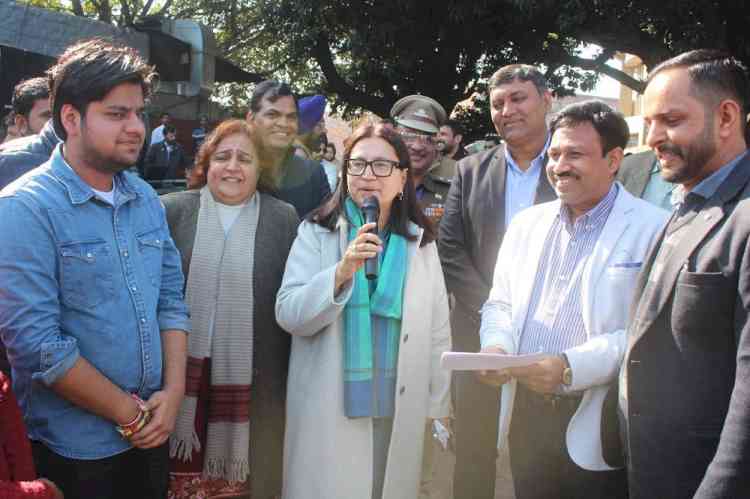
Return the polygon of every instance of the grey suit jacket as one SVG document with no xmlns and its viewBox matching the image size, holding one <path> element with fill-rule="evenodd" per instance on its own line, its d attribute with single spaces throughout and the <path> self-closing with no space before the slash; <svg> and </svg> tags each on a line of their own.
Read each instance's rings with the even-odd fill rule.
<svg viewBox="0 0 750 499">
<path fill-rule="evenodd" d="M 458 351 L 478 351 L 479 341 L 477 333 L 480 322 L 479 312 L 490 292 L 497 255 L 505 230 L 505 189 L 506 169 L 504 144 L 466 158 L 457 163 L 457 171 L 449 190 L 443 218 L 439 226 L 438 248 L 448 291 L 454 295 L 456 303 L 453 326 L 453 348 Z M 556 196 L 543 170 L 540 176 L 534 203 L 553 200 Z"/>
<path fill-rule="evenodd" d="M 275 305 L 276 295 L 280 286 L 289 252 L 296 235 L 298 220 L 295 210 L 292 206 L 271 196 L 261 194 L 260 210 L 254 250 L 254 321 L 253 382 L 251 390 L 250 409 L 251 433 L 250 442 L 251 494 L 253 498 L 268 499 L 281 494 L 283 443 L 285 415 L 286 385 L 291 337 L 279 327 L 275 319 Z M 166 209 L 166 214 L 171 235 L 182 257 L 182 264 L 186 284 L 196 235 L 200 196 L 198 189 L 167 194 L 161 197 Z"/>
<path fill-rule="evenodd" d="M 655 154 L 651 151 L 646 151 L 625 157 L 622 162 L 618 172 L 617 178 L 630 193 L 635 196 L 641 198 L 648 183 L 655 159 Z"/>
<path fill-rule="evenodd" d="M 662 270 L 654 269 L 654 261 L 664 236 L 660 236 L 646 260 L 635 292 L 640 298 L 631 314 L 620 398 L 627 401 L 627 445 L 631 499 L 660 498 L 750 498 L 750 324 L 750 157 L 745 157 L 689 224 Z"/>
</svg>

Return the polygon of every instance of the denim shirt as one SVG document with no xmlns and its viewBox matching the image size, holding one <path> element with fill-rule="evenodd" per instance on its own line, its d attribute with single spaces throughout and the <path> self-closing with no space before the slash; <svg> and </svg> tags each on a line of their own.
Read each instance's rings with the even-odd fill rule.
<svg viewBox="0 0 750 499">
<path fill-rule="evenodd" d="M 147 399 L 162 386 L 162 331 L 175 329 L 189 332 L 190 324 L 182 293 L 183 279 L 179 254 L 168 232 L 164 210 L 155 192 L 144 182 L 127 171 L 115 175 L 116 194 L 113 205 L 102 202 L 65 161 L 59 144 L 48 161 L 0 192 L 0 338 L 5 343 L 13 370 L 14 386 L 31 439 L 42 442 L 59 455 L 77 459 L 100 459 L 129 450 L 130 444 L 119 436 L 113 423 L 74 405 L 50 389 L 82 356 L 120 389 Z"/>
</svg>

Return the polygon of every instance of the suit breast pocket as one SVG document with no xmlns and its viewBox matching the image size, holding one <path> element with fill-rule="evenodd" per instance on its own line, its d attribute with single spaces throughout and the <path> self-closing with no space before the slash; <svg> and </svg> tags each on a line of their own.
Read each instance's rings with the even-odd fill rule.
<svg viewBox="0 0 750 499">
<path fill-rule="evenodd" d="M 720 272 L 688 272 L 683 270 L 679 275 L 676 283 L 671 314 L 671 325 L 675 336 L 682 347 L 693 349 L 709 347 L 716 341 L 716 337 L 710 332 L 731 330 L 733 326 L 735 297 L 734 286 L 730 279 Z"/>
</svg>

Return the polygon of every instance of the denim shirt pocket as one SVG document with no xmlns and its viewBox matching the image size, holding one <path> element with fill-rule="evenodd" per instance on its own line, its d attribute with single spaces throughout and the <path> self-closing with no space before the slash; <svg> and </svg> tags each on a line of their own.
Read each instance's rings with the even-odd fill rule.
<svg viewBox="0 0 750 499">
<path fill-rule="evenodd" d="M 92 308 L 112 298 L 114 292 L 113 285 L 113 261 L 110 249 L 106 242 L 101 239 L 94 239 L 87 241 L 80 241 L 63 243 L 58 247 L 61 260 L 61 302 L 73 308 Z"/>
<path fill-rule="evenodd" d="M 162 263 L 163 257 L 164 236 L 160 229 L 152 229 L 135 235 L 138 242 L 138 249 L 146 272 L 153 286 L 159 289 L 161 282 Z"/>
</svg>

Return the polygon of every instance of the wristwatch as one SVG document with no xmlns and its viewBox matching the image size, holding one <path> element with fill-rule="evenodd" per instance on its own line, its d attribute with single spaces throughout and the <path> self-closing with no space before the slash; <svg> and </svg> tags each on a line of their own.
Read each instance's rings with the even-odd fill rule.
<svg viewBox="0 0 750 499">
<path fill-rule="evenodd" d="M 563 361 L 565 366 L 562 373 L 562 384 L 565 386 L 570 386 L 572 383 L 572 378 L 573 374 L 566 354 L 561 352 L 560 356 Z"/>
</svg>

